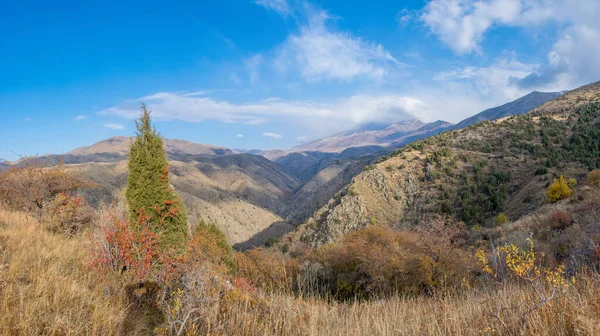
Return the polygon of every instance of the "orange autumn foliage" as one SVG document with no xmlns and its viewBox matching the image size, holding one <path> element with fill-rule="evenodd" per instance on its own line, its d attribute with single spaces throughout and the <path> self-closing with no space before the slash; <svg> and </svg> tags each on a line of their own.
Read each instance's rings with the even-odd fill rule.
<svg viewBox="0 0 600 336">
<path fill-rule="evenodd" d="M 114 211 L 108 213 L 107 225 L 100 228 L 100 232 L 93 236 L 90 242 L 91 259 L 89 264 L 92 269 L 102 273 L 113 271 L 122 273 L 126 272 L 137 282 L 148 280 L 167 282 L 175 277 L 175 264 L 180 257 L 178 251 L 161 249 L 160 240 L 160 235 L 151 230 L 150 215 L 143 209 L 138 212 L 137 222 L 131 222 Z M 168 216 L 168 214 L 159 213 L 159 217 Z"/>
</svg>

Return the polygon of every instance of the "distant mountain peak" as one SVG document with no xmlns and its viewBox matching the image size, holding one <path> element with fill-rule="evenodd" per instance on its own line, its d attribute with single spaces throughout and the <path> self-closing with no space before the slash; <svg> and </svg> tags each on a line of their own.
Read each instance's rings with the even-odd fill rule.
<svg viewBox="0 0 600 336">
<path fill-rule="evenodd" d="M 456 124 L 453 128 L 458 129 L 462 128 L 487 120 L 494 120 L 514 115 L 520 115 L 526 113 L 550 100 L 562 95 L 566 91 L 558 92 L 546 92 L 534 91 L 515 100 L 497 107 L 491 108 L 483 111 Z"/>
<path fill-rule="evenodd" d="M 352 135 L 357 133 L 373 131 L 379 131 L 384 129 L 390 126 L 390 124 L 388 123 L 383 123 L 372 122 L 368 123 L 360 124 L 347 131 L 342 132 L 339 136 L 347 136 Z"/>
<path fill-rule="evenodd" d="M 348 131 L 337 134 L 333 136 L 316 140 L 294 147 L 291 151 L 301 152 L 304 151 L 315 151 L 335 153 L 340 153 L 347 149 L 355 147 L 370 147 L 371 152 L 378 149 L 380 150 L 387 146 L 400 142 L 405 138 L 411 136 L 419 136 L 414 132 L 423 133 L 427 131 L 433 131 L 438 128 L 443 127 L 447 127 L 446 122 L 431 124 L 427 124 L 417 119 L 409 119 L 400 121 L 392 124 L 378 123 L 370 123 L 359 125 Z M 427 128 L 423 127 L 430 126 Z"/>
<path fill-rule="evenodd" d="M 74 156 L 108 154 L 127 155 L 129 151 L 130 141 L 134 138 L 123 136 L 114 136 L 98 142 L 90 146 L 81 147 L 73 150 L 65 154 L 66 155 Z M 233 154 L 230 150 L 224 147 L 204 144 L 200 144 L 186 140 L 172 139 L 165 138 L 163 139 L 166 152 L 170 154 L 199 155 L 218 155 Z"/>
</svg>

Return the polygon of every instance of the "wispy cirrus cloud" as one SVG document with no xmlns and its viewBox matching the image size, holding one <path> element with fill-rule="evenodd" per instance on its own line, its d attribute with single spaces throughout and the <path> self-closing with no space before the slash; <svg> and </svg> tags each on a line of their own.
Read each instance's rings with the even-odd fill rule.
<svg viewBox="0 0 600 336">
<path fill-rule="evenodd" d="M 263 138 L 264 137 L 272 139 L 281 139 L 283 135 L 271 132 L 264 132 L 263 134 Z"/>
<path fill-rule="evenodd" d="M 288 74 L 296 74 L 306 81 L 311 82 L 327 80 L 336 80 L 348 82 L 358 80 L 381 80 L 395 68 L 407 66 L 395 59 L 383 45 L 367 41 L 348 32 L 337 31 L 331 27 L 330 23 L 335 19 L 326 12 L 306 2 L 296 2 L 296 10 L 299 14 L 296 22 L 298 27 L 297 31 L 290 34 L 283 43 L 264 55 L 255 55 L 246 61 L 251 83 L 257 77 L 256 70 L 258 61 L 263 61 L 268 64 L 274 64 L 275 68 L 279 73 Z M 290 12 L 291 5 L 284 1 L 265 0 L 256 2 L 268 9 L 274 10 L 283 15 Z M 276 8 L 287 8 L 286 12 Z"/>
<path fill-rule="evenodd" d="M 105 124 L 104 127 L 107 128 L 115 130 L 123 130 L 126 128 L 123 125 L 119 124 Z"/>
<path fill-rule="evenodd" d="M 325 11 L 319 11 L 311 14 L 307 24 L 302 27 L 298 33 L 290 35 L 279 49 L 275 58 L 276 65 L 283 71 L 289 71 L 289 69 L 300 69 L 301 77 L 308 81 L 316 81 L 328 79 L 347 81 L 359 79 L 382 80 L 389 72 L 389 67 L 403 66 L 382 45 L 365 41 L 348 33 L 338 32 L 332 30 L 326 25 L 331 18 Z"/>
<path fill-rule="evenodd" d="M 256 85 L 259 83 L 261 76 L 261 72 L 264 61 L 264 57 L 260 54 L 256 54 L 244 60 L 244 66 L 247 72 L 250 84 L 252 85 Z"/>
<path fill-rule="evenodd" d="M 240 138 L 244 138 L 244 134 L 239 133 L 235 135 L 237 136 L 235 137 L 242 139 Z"/>
<path fill-rule="evenodd" d="M 102 110 L 98 114 L 107 115 L 114 115 L 130 119 L 136 119 L 139 115 L 138 101 L 144 101 L 151 110 L 156 120 L 178 120 L 190 122 L 200 122 L 208 120 L 249 125 L 258 125 L 270 122 L 279 122 L 311 130 L 317 133 L 324 134 L 335 131 L 339 131 L 366 122 L 393 122 L 415 118 L 427 120 L 432 118 L 431 110 L 419 100 L 411 96 L 381 95 L 374 96 L 358 95 L 347 98 L 322 102 L 285 100 L 277 98 L 267 99 L 256 102 L 234 103 L 224 100 L 218 100 L 210 97 L 186 96 L 176 93 L 162 92 L 124 102 L 119 105 Z"/>
<path fill-rule="evenodd" d="M 81 121 L 85 119 L 87 117 L 84 115 L 78 115 L 74 117 L 73 120 L 76 121 Z"/>
<path fill-rule="evenodd" d="M 290 4 L 285 0 L 255 0 L 254 3 L 255 3 L 262 6 L 266 8 L 277 12 L 283 16 L 286 16 L 290 14 L 291 8 Z"/>
<path fill-rule="evenodd" d="M 512 57 L 510 58 L 500 58 L 490 65 L 480 67 L 472 66 L 440 72 L 433 79 L 440 82 L 468 84 L 471 90 L 489 98 L 492 97 L 497 97 L 502 101 L 507 101 L 515 99 L 527 93 L 526 91 L 511 84 L 516 80 L 526 76 L 538 68 L 538 64 L 524 64 Z"/>
</svg>

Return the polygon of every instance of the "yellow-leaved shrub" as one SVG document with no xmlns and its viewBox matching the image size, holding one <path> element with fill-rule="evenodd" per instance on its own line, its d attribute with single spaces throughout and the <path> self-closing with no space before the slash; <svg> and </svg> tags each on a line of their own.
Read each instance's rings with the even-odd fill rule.
<svg viewBox="0 0 600 336">
<path fill-rule="evenodd" d="M 553 203 L 571 196 L 573 192 L 566 181 L 562 175 L 558 179 L 554 179 L 553 183 L 549 187 L 546 193 L 547 198 L 548 202 Z"/>
</svg>

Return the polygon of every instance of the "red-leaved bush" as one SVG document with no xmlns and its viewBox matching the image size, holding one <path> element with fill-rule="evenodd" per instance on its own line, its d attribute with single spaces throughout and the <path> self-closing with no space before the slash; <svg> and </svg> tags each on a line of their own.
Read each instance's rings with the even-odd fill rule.
<svg viewBox="0 0 600 336">
<path fill-rule="evenodd" d="M 199 223 L 183 246 L 175 245 L 165 247 L 161 241 L 166 236 L 160 231 L 152 231 L 153 219 L 165 220 L 178 214 L 168 203 L 163 206 L 154 206 L 149 210 L 157 212 L 150 215 L 144 210 L 139 211 L 135 222 L 126 219 L 126 211 L 119 212 L 114 206 L 106 213 L 100 227 L 92 237 L 90 245 L 92 256 L 90 263 L 92 269 L 105 274 L 123 273 L 126 282 L 135 282 L 130 298 L 134 306 L 141 301 L 157 304 L 163 323 L 157 330 L 159 334 L 171 335 L 181 333 L 183 329 L 195 334 L 199 330 L 206 332 L 212 329 L 210 324 L 205 326 L 204 321 L 215 320 L 227 305 L 253 301 L 254 289 L 249 280 L 242 277 L 234 277 L 235 262 L 231 250 L 224 236 L 215 225 Z"/>
<path fill-rule="evenodd" d="M 124 210 L 120 212 L 113 205 L 103 216 L 100 226 L 90 240 L 91 259 L 89 264 L 93 269 L 102 273 L 115 272 L 128 273 L 137 282 L 149 280 L 163 284 L 167 284 L 187 273 L 203 268 L 209 268 L 225 277 L 233 271 L 234 262 L 230 247 L 224 236 L 215 225 L 201 223 L 194 229 L 193 233 L 184 246 L 162 244 L 165 237 L 162 233 L 157 233 L 154 228 L 154 221 L 158 218 L 161 223 L 178 214 L 178 208 L 172 206 L 171 201 L 166 201 L 164 205 L 151 207 L 150 211 L 155 212 L 150 214 L 144 209 L 138 210 L 138 216 L 135 222 L 128 220 Z"/>
<path fill-rule="evenodd" d="M 110 217 L 90 241 L 91 255 L 90 265 L 94 270 L 105 273 L 111 271 L 128 272 L 136 281 L 151 280 L 163 283 L 176 277 L 176 267 L 177 259 L 181 258 L 181 253 L 173 249 L 162 249 L 160 242 L 160 235 L 151 230 L 151 216 L 147 214 L 145 210 L 141 209 L 135 222 L 131 222 L 115 211 L 110 211 L 104 215 Z M 164 218 L 169 215 L 159 214 L 159 217 Z"/>
</svg>

